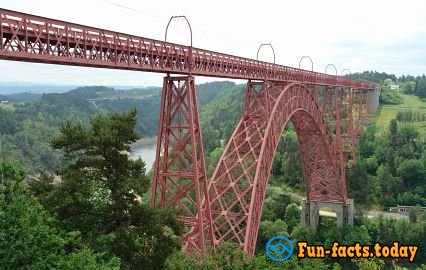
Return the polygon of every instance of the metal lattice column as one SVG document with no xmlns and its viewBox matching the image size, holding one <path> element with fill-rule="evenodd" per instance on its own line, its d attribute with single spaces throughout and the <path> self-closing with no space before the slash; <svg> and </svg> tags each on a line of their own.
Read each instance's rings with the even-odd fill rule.
<svg viewBox="0 0 426 270">
<path fill-rule="evenodd" d="M 200 251 L 204 252 L 207 240 L 204 232 L 211 231 L 210 205 L 206 203 L 203 208 L 202 201 L 209 202 L 207 191 L 207 183 L 200 127 L 194 78 L 190 76 L 184 77 L 165 77 L 163 88 L 155 167 L 151 202 L 153 206 L 157 205 L 163 208 L 177 206 L 181 211 L 179 218 L 186 228 L 182 240 L 189 251 Z"/>
</svg>

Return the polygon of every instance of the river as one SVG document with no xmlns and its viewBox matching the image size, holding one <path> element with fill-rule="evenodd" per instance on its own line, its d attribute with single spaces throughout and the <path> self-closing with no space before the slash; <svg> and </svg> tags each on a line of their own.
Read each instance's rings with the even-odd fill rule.
<svg viewBox="0 0 426 270">
<path fill-rule="evenodd" d="M 153 144 L 149 144 L 136 146 L 137 147 L 132 148 L 132 152 L 130 156 L 132 160 L 138 159 L 140 156 L 144 162 L 145 160 L 147 172 L 149 172 L 152 168 L 155 161 L 156 155 L 156 143 Z"/>
</svg>

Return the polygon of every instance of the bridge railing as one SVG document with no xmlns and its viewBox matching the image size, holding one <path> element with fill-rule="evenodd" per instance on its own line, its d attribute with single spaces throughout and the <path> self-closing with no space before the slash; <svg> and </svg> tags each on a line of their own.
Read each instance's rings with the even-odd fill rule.
<svg viewBox="0 0 426 270">
<path fill-rule="evenodd" d="M 0 59 L 68 65 L 77 65 L 108 68 L 138 70 L 142 71 L 200 75 L 227 78 L 298 82 L 325 85 L 354 87 L 374 90 L 375 85 L 324 74 L 232 55 L 137 36 L 51 19 L 8 10 L 0 9 Z"/>
</svg>

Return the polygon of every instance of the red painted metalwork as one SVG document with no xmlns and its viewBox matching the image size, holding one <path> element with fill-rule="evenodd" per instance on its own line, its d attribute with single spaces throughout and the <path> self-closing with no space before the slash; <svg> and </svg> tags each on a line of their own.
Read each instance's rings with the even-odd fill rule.
<svg viewBox="0 0 426 270">
<path fill-rule="evenodd" d="M 340 115 L 341 127 L 342 151 L 347 166 L 352 167 L 356 162 L 356 154 L 355 150 L 356 140 L 356 136 L 354 128 L 353 117 L 353 108 L 354 90 L 350 88 L 342 88 L 339 92 Z"/>
<path fill-rule="evenodd" d="M 295 127 L 300 145 L 308 200 L 316 200 L 346 203 L 347 198 L 345 172 L 345 164 L 355 162 L 355 139 L 362 133 L 364 125 L 377 106 L 379 92 L 374 84 L 339 77 L 196 48 L 187 46 L 135 36 L 7 10 L 0 8 L 0 59 L 44 63 L 190 75 L 183 77 L 166 77 L 164 81 L 151 204 L 162 207 L 175 206 L 181 209 L 180 217 L 186 228 L 182 240 L 189 251 L 204 251 L 208 243 L 215 245 L 222 241 L 233 241 L 250 254 L 254 252 L 265 193 L 273 158 L 283 129 L 290 120 Z M 211 180 L 207 184 L 196 95 L 193 75 L 241 79 L 248 79 L 243 116 L 230 139 Z"/>
<path fill-rule="evenodd" d="M 341 78 L 336 85 L 336 77 L 320 73 L 255 60 L 161 41 L 111 31 L 27 14 L 8 10 L 0 9 L 0 30 L 1 34 L 0 51 L 0 59 L 53 64 L 70 65 L 167 73 L 201 75 L 205 76 L 242 79 L 251 79 L 292 82 L 374 89 L 374 84 Z"/>
<path fill-rule="evenodd" d="M 257 60 L 259 60 L 259 53 L 261 49 L 263 46 L 267 46 L 271 48 L 273 55 L 273 62 L 275 65 L 275 58 L 276 58 L 274 49 L 272 45 L 273 44 L 268 43 L 266 44 L 264 43 L 260 45 L 257 52 L 256 59 Z"/>
<path fill-rule="evenodd" d="M 211 231 L 210 224 L 210 204 L 201 205 L 203 200 L 208 201 L 207 183 L 201 133 L 194 80 L 192 76 L 180 77 L 171 77 L 167 76 L 164 79 L 157 147 L 151 205 L 157 205 L 163 208 L 177 206 L 182 210 L 179 217 L 187 229 L 192 228 L 192 230 L 185 233 L 182 239 L 188 250 L 204 251 L 206 242 L 204 231 Z"/>
<path fill-rule="evenodd" d="M 325 124 L 323 114 L 314 96 L 310 93 L 305 85 L 294 83 L 266 83 L 250 81 L 247 85 L 246 96 L 243 115 L 228 144 L 209 183 L 209 191 L 214 237 L 214 243 L 225 241 L 233 241 L 250 254 L 254 252 L 265 192 L 274 155 L 283 130 L 288 121 L 293 121 L 299 140 L 303 162 L 303 168 L 308 200 L 313 200 L 345 202 L 347 197 L 344 177 L 341 177 L 340 162 L 337 158 L 338 154 L 332 136 Z"/>
<path fill-rule="evenodd" d="M 366 112 L 367 108 L 366 101 L 366 91 L 363 89 L 356 89 L 356 94 L 354 98 L 354 109 L 353 118 L 356 119 L 355 124 L 355 133 L 357 137 L 361 137 L 364 132 L 364 126 L 366 122 Z"/>
</svg>

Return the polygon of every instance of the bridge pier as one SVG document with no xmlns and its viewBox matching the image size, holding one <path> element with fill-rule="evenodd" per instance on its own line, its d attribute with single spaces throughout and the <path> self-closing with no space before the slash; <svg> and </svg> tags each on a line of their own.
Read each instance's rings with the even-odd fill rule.
<svg viewBox="0 0 426 270">
<path fill-rule="evenodd" d="M 337 227 L 342 227 L 346 224 L 353 225 L 354 217 L 354 203 L 353 199 L 348 199 L 346 204 L 336 202 L 316 201 L 309 201 L 305 198 L 302 203 L 301 219 L 301 223 L 310 227 L 315 230 L 317 229 L 319 221 L 319 212 L 320 208 L 330 208 L 336 213 L 337 221 Z"/>
</svg>

